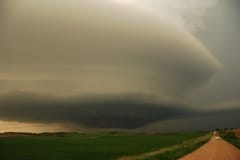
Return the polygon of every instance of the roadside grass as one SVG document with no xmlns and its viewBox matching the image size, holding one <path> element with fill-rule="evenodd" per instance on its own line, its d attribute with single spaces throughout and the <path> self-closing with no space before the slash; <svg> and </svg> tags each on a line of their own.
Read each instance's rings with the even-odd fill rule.
<svg viewBox="0 0 240 160">
<path fill-rule="evenodd" d="M 139 155 L 129 156 L 122 157 L 116 160 L 175 160 L 184 156 L 187 154 L 192 152 L 200 147 L 209 141 L 211 137 L 211 134 L 206 134 L 208 135 L 203 136 L 190 140 L 185 141 L 182 143 L 177 144 L 169 147 L 161 148 L 158 150 L 150 152 L 147 152 Z"/>
<path fill-rule="evenodd" d="M 232 144 L 240 149 L 240 139 L 225 139 Z"/>
<path fill-rule="evenodd" d="M 232 144 L 240 149 L 240 138 L 238 138 L 234 135 L 236 134 L 232 132 L 227 132 L 229 133 L 221 133 L 221 137 Z"/>
<path fill-rule="evenodd" d="M 200 141 L 196 143 L 185 145 L 184 144 L 177 149 L 172 151 L 164 152 L 166 153 L 160 154 L 149 158 L 143 159 L 146 160 L 175 160 L 181 158 L 186 155 L 190 153 L 191 153 L 199 148 L 203 145 L 207 143 L 209 140 L 210 139 L 205 139 L 207 140 Z"/>
</svg>

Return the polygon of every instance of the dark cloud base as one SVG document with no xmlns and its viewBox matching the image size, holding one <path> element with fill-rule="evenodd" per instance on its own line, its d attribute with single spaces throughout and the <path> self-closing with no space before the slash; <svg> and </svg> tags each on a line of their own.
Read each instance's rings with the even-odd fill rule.
<svg viewBox="0 0 240 160">
<path fill-rule="evenodd" d="M 154 103 L 149 100 L 143 100 L 144 98 L 131 96 L 127 96 L 119 98 L 113 98 L 97 99 L 95 98 L 83 100 L 83 98 L 77 98 L 61 99 L 49 98 L 32 94 L 19 93 L 15 94 L 7 95 L 0 97 L 0 119 L 9 121 L 32 122 L 37 122 L 46 123 L 50 122 L 71 123 L 82 125 L 92 128 L 112 128 L 133 129 L 138 128 L 151 123 L 168 120 L 175 120 L 183 118 L 192 118 L 208 116 L 240 114 L 240 109 L 225 110 L 217 111 L 200 111 L 188 109 L 181 106 L 165 104 Z"/>
<path fill-rule="evenodd" d="M 152 122 L 178 118 L 192 116 L 196 114 L 194 111 L 188 110 L 178 106 L 153 103 L 150 103 L 143 100 L 137 100 L 137 98 L 107 98 L 104 100 L 88 99 L 84 101 L 80 98 L 68 99 L 61 99 L 47 98 L 35 95 L 27 94 L 16 94 L 4 96 L 0 98 L 0 115 L 1 119 L 6 120 L 12 120 L 28 122 L 70 122 L 83 125 L 90 127 L 103 128 L 125 128 L 129 129 L 134 128 L 141 127 Z"/>
</svg>

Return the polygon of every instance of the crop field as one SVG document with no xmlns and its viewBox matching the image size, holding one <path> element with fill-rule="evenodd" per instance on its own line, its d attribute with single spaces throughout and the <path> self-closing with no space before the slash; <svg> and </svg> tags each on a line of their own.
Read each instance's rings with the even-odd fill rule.
<svg viewBox="0 0 240 160">
<path fill-rule="evenodd" d="M 124 156 L 141 154 L 142 153 L 149 152 L 157 150 L 161 148 L 168 147 L 178 144 L 182 143 L 188 140 L 194 139 L 205 134 L 201 133 L 161 134 L 136 134 L 114 133 L 100 133 L 98 134 L 59 134 L 37 135 L 9 135 L 11 136 L 4 135 L 0 136 L 0 159 L 5 160 L 73 160 L 108 160 L 117 159 Z"/>
</svg>

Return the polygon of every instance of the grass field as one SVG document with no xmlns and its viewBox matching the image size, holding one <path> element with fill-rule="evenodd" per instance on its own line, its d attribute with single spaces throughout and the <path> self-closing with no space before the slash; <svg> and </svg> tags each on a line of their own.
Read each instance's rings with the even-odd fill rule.
<svg viewBox="0 0 240 160">
<path fill-rule="evenodd" d="M 98 134 L 65 134 L 60 136 L 48 135 L 26 135 L 4 136 L 0 137 L 0 159 L 5 160 L 73 160 L 110 160 L 115 159 L 122 156 L 133 155 L 156 150 L 160 148 L 167 147 L 204 135 L 203 133 L 170 134 L 134 134 L 112 133 L 102 133 Z"/>
</svg>

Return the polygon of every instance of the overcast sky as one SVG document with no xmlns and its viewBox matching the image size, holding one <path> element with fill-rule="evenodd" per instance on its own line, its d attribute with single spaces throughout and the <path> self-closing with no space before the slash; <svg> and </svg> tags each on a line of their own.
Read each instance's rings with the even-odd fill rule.
<svg viewBox="0 0 240 160">
<path fill-rule="evenodd" d="M 210 0 L 206 1 L 190 0 L 91 0 L 50 0 L 14 0 L 10 1 L 2 0 L 0 16 L 1 20 L 0 77 L 0 123 L 2 131 L 31 131 L 64 130 L 117 129 L 161 131 L 209 129 L 216 127 L 240 127 L 236 122 L 240 108 L 240 88 L 238 84 L 240 74 L 238 61 L 240 57 L 239 53 L 240 32 L 239 11 L 240 3 L 236 0 Z M 208 121 L 216 121 L 207 127 L 203 125 Z M 52 123 L 52 128 L 43 126 L 47 123 Z M 15 125 L 25 126 L 23 130 Z M 31 129 L 30 124 L 36 124 Z M 223 122 L 224 117 L 229 120 Z M 186 126 L 181 128 L 175 126 Z"/>
</svg>

